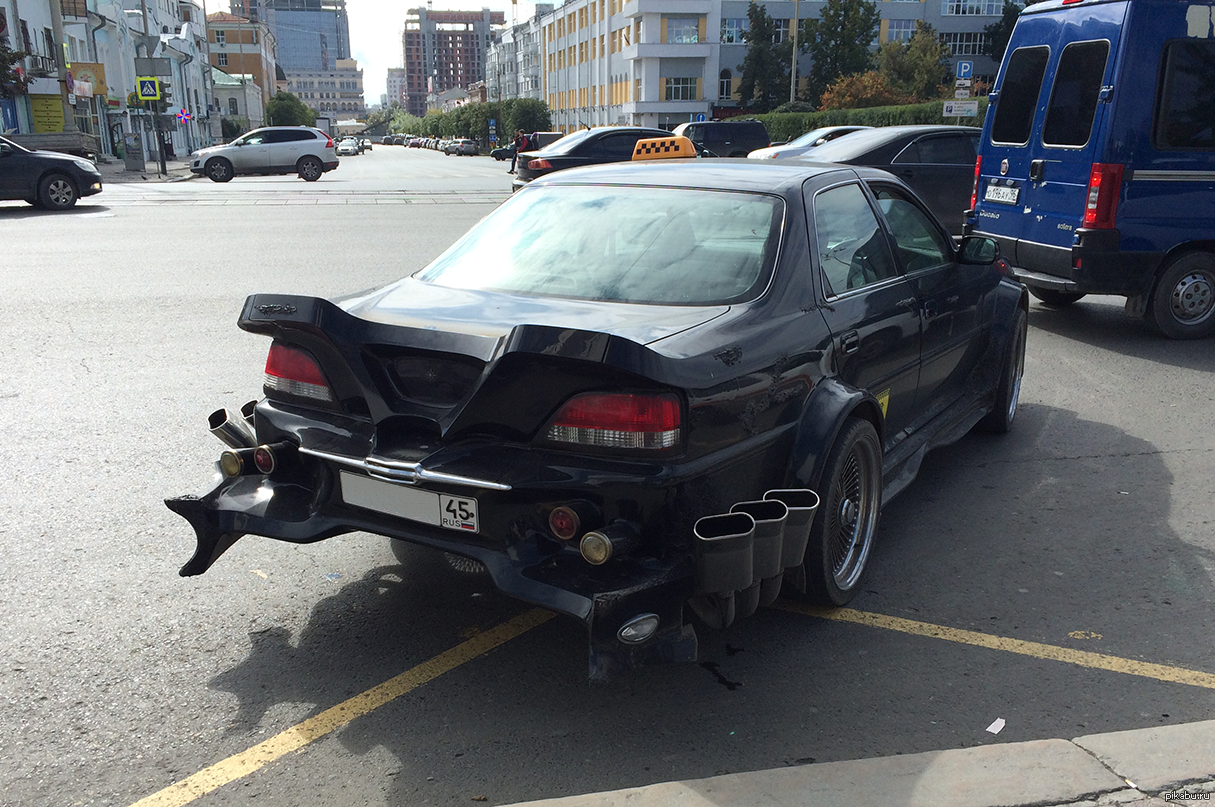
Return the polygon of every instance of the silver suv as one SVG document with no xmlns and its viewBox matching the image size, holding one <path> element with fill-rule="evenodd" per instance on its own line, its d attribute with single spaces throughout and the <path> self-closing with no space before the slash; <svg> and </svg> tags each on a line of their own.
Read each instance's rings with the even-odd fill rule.
<svg viewBox="0 0 1215 807">
<path fill-rule="evenodd" d="M 190 169 L 193 173 L 206 176 L 216 182 L 226 182 L 238 175 L 260 175 L 297 174 L 306 181 L 316 181 L 325 172 L 336 169 L 339 163 L 332 138 L 320 130 L 301 126 L 290 127 L 282 126 L 255 129 L 227 144 L 198 150 L 191 155 Z"/>
</svg>

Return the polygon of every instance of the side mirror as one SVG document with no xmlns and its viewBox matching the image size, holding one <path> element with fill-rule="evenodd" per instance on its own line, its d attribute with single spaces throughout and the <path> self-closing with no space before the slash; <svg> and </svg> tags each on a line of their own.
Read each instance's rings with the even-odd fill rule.
<svg viewBox="0 0 1215 807">
<path fill-rule="evenodd" d="M 975 236 L 968 236 L 963 239 L 959 249 L 959 262 L 963 264 L 988 266 L 996 262 L 1000 255 L 1000 248 L 998 243 L 993 239 Z"/>
</svg>

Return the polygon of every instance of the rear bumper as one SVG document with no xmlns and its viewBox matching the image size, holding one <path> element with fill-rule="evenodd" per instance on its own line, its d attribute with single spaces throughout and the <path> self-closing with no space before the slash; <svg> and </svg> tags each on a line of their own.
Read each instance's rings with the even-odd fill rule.
<svg viewBox="0 0 1215 807">
<path fill-rule="evenodd" d="M 339 165 L 339 161 L 336 159 L 330 162 L 323 162 L 323 171 L 328 172 L 337 169 Z"/>
</svg>

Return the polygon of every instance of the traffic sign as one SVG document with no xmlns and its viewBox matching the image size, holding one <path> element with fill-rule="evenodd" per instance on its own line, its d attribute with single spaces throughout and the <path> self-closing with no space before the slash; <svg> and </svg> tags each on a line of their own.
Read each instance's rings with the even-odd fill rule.
<svg viewBox="0 0 1215 807">
<path fill-rule="evenodd" d="M 160 91 L 160 83 L 158 79 L 153 77 L 137 77 L 137 96 L 140 101 L 159 100 L 161 96 Z"/>
<path fill-rule="evenodd" d="M 967 88 L 955 89 L 955 99 L 966 99 L 971 97 L 971 93 L 970 89 Z"/>
<path fill-rule="evenodd" d="M 972 86 L 972 79 L 955 79 L 955 88 L 968 88 Z"/>
<path fill-rule="evenodd" d="M 171 76 L 171 59 L 167 57 L 147 58 L 136 57 L 134 61 L 137 75 L 147 76 L 166 77 Z"/>
<path fill-rule="evenodd" d="M 496 123 L 496 119 L 490 119 L 488 120 L 488 124 L 491 128 L 495 127 Z"/>
<path fill-rule="evenodd" d="M 973 61 L 959 61 L 956 65 L 956 77 L 960 79 L 972 78 L 974 65 Z"/>
<path fill-rule="evenodd" d="M 978 113 L 978 101 L 974 100 L 959 100 L 955 101 L 943 101 L 943 117 L 977 117 Z"/>
<path fill-rule="evenodd" d="M 706 119 L 706 115 L 703 113 L 698 113 L 696 117 L 696 121 L 699 122 L 704 122 Z"/>
</svg>

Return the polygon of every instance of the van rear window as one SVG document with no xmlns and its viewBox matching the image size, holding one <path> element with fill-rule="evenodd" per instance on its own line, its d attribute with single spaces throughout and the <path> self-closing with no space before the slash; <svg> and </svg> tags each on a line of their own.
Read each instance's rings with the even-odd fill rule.
<svg viewBox="0 0 1215 807">
<path fill-rule="evenodd" d="M 1164 70 L 1158 95 L 1154 136 L 1156 147 L 1191 150 L 1215 150 L 1215 100 L 1210 89 L 1215 85 L 1215 42 L 1190 40 L 1170 43 L 1164 49 Z"/>
<path fill-rule="evenodd" d="M 1029 139 L 1034 119 L 1034 114 L 1049 56 L 1049 48 L 1044 46 L 1017 48 L 1011 55 L 1006 68 L 997 102 L 991 133 L 991 141 L 1008 144 L 1025 145 Z"/>
<path fill-rule="evenodd" d="M 1110 45 L 1106 39 L 1084 42 L 1074 42 L 1066 46 L 1062 53 L 1056 72 L 1043 133 L 1044 145 L 1079 147 L 1088 143 L 1105 72 Z"/>
</svg>

